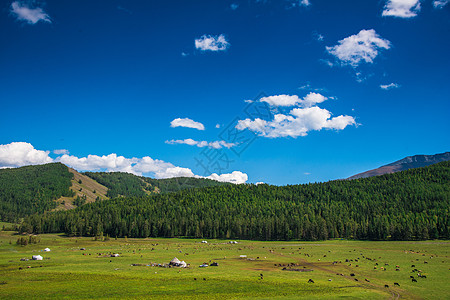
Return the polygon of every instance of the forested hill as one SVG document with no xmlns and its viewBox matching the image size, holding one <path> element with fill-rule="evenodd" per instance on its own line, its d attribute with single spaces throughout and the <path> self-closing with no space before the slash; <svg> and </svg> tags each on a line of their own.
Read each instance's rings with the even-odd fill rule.
<svg viewBox="0 0 450 300">
<path fill-rule="evenodd" d="M 101 235 L 139 237 L 165 237 L 182 236 L 212 238 L 252 239 L 267 240 L 287 240 L 294 239 L 317 240 L 342 237 L 347 238 L 382 240 L 392 239 L 399 240 L 438 238 L 450 238 L 449 231 L 450 162 L 444 162 L 432 166 L 369 178 L 280 187 L 263 184 L 259 185 L 232 185 L 190 190 L 144 197 L 121 198 L 89 204 L 70 211 L 31 216 L 23 222 L 22 231 L 39 233 L 46 232 L 64 232 L 70 235 Z"/>
<path fill-rule="evenodd" d="M 90 202 L 105 200 L 121 196 L 132 196 L 136 197 L 154 194 L 179 191 L 185 189 L 227 185 L 230 184 L 207 179 L 189 178 L 156 179 L 141 177 L 127 173 L 88 173 L 82 174 L 60 163 L 51 163 L 51 164 L 27 166 L 18 168 L 0 169 L 0 221 L 17 222 L 22 218 L 31 214 L 54 210 L 63 210 L 72 209 Z"/>
<path fill-rule="evenodd" d="M 20 218 L 35 213 L 41 213 L 56 208 L 57 204 L 54 200 L 64 196 L 71 197 L 75 194 L 70 188 L 73 175 L 66 166 L 60 163 L 53 163 L 51 164 L 33 166 L 29 166 L 11 169 L 0 169 L 0 221 L 15 222 Z"/>
<path fill-rule="evenodd" d="M 160 193 L 175 192 L 186 189 L 195 188 L 201 188 L 214 186 L 229 185 L 229 183 L 219 182 L 214 180 L 198 178 L 188 178 L 188 177 L 164 179 L 156 179 L 137 176 L 129 173 L 115 172 L 86 172 L 85 174 L 108 188 L 107 196 L 111 198 L 122 196 L 130 197 L 129 196 L 137 197 Z"/>
</svg>

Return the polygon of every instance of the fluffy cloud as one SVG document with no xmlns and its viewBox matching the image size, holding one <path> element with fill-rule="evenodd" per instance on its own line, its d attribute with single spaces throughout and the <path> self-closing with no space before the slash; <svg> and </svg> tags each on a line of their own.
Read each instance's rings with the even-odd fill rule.
<svg viewBox="0 0 450 300">
<path fill-rule="evenodd" d="M 300 102 L 301 101 L 297 95 L 273 95 L 275 96 L 262 97 L 259 102 L 265 102 L 273 106 L 293 106 Z"/>
<path fill-rule="evenodd" d="M 433 1 L 433 4 L 434 8 L 439 9 L 441 9 L 450 2 L 450 0 L 437 0 Z"/>
<path fill-rule="evenodd" d="M 358 34 L 350 36 L 339 41 L 337 45 L 330 47 L 326 47 L 326 50 L 338 60 L 343 65 L 349 65 L 353 67 L 356 67 L 363 62 L 368 63 L 373 63 L 374 59 L 378 56 L 379 50 L 386 49 L 390 49 L 391 42 L 382 38 L 372 29 L 368 30 L 361 30 Z"/>
<path fill-rule="evenodd" d="M 232 173 L 226 174 L 218 175 L 215 173 L 205 178 L 211 179 L 222 182 L 228 182 L 232 183 L 239 184 L 245 183 L 248 179 L 248 175 L 239 171 L 233 171 Z"/>
<path fill-rule="evenodd" d="M 205 128 L 203 124 L 199 122 L 193 121 L 192 119 L 186 118 L 177 118 L 172 121 L 171 122 L 171 127 L 175 128 L 176 127 L 183 127 L 196 129 L 201 130 L 205 130 Z"/>
<path fill-rule="evenodd" d="M 8 144 L 4 145 L 0 145 L 0 168 L 11 168 L 18 167 L 26 165 L 33 165 L 44 164 L 53 162 L 53 159 L 49 155 L 50 151 L 36 150 L 30 143 L 22 142 L 15 142 Z"/>
<path fill-rule="evenodd" d="M 382 16 L 390 16 L 404 18 L 408 18 L 415 17 L 421 8 L 419 0 L 387 0 L 387 2 L 382 13 Z"/>
<path fill-rule="evenodd" d="M 301 100 L 296 96 L 283 95 L 264 97 L 259 100 L 268 103 L 273 106 L 300 106 L 290 110 L 288 114 L 279 113 L 274 115 L 274 119 L 269 121 L 258 118 L 252 120 L 248 118 L 243 120 L 239 120 L 235 129 L 242 130 L 247 129 L 256 133 L 261 136 L 270 138 L 306 136 L 309 131 L 327 129 L 341 130 L 350 125 L 356 125 L 355 119 L 351 116 L 342 115 L 335 117 L 330 117 L 333 115 L 328 110 L 317 107 L 316 104 L 324 102 L 328 98 L 320 94 L 311 92 Z"/>
<path fill-rule="evenodd" d="M 292 8 L 293 7 L 298 7 L 302 6 L 306 7 L 311 5 L 310 1 L 308 0 L 288 0 L 290 3 Z"/>
<path fill-rule="evenodd" d="M 341 130 L 350 125 L 356 125 L 355 119 L 350 116 L 346 116 L 342 115 L 337 117 L 331 118 L 331 114 L 328 110 L 317 107 L 310 107 L 308 108 L 296 108 L 290 111 L 289 115 L 281 114 L 275 114 L 273 121 L 266 121 L 258 118 L 254 120 L 247 119 L 238 121 L 236 128 L 239 130 L 243 130 L 248 129 L 257 133 L 261 136 L 270 138 L 287 137 L 291 137 L 295 138 L 299 136 L 306 136 L 309 131 L 325 129 L 330 129 Z"/>
<path fill-rule="evenodd" d="M 225 51 L 229 46 L 230 45 L 223 34 L 218 35 L 220 36 L 203 35 L 200 39 L 195 39 L 195 48 L 203 51 Z"/>
<path fill-rule="evenodd" d="M 206 142 L 208 141 L 196 141 L 192 139 L 188 138 L 190 139 L 178 140 L 174 140 L 166 141 L 167 144 L 184 144 L 192 146 L 196 146 L 201 148 L 206 147 L 217 149 L 224 148 L 222 147 L 230 148 L 237 145 L 234 143 L 228 143 L 222 140 L 223 141 Z"/>
<path fill-rule="evenodd" d="M 388 90 L 396 88 L 399 88 L 400 86 L 399 84 L 393 83 L 389 83 L 391 84 L 384 85 L 380 85 L 380 88 L 384 90 Z"/>
<path fill-rule="evenodd" d="M 230 6 L 231 9 L 234 10 L 238 9 L 239 5 L 240 4 L 232 3 Z"/>
<path fill-rule="evenodd" d="M 298 105 L 305 107 L 310 107 L 318 103 L 322 103 L 324 101 L 328 98 L 318 93 L 311 92 L 301 100 L 297 95 L 278 95 L 263 97 L 258 101 L 265 102 L 272 106 L 282 106 L 286 107 Z"/>
<path fill-rule="evenodd" d="M 163 178 L 182 177 L 186 177 L 207 178 L 225 182 L 240 183 L 245 183 L 248 179 L 247 174 L 237 171 L 227 174 L 218 175 L 214 173 L 206 177 L 199 176 L 194 174 L 191 169 L 177 166 L 167 162 L 146 156 L 141 158 L 127 158 L 114 153 L 107 155 L 100 156 L 96 155 L 89 155 L 86 157 L 79 157 L 72 155 L 64 154 L 54 159 L 49 156 L 50 151 L 44 151 L 35 149 L 31 144 L 24 142 L 14 142 L 9 144 L 0 145 L 0 168 L 11 168 L 29 165 L 45 164 L 55 162 L 60 162 L 79 171 L 97 171 L 120 172 L 126 172 L 138 175 L 150 174 L 159 179 Z"/>
<path fill-rule="evenodd" d="M 29 24 L 35 24 L 40 21 L 51 23 L 51 21 L 49 15 L 44 12 L 42 8 L 36 7 L 38 8 L 30 8 L 27 4 L 19 2 L 20 1 L 16 1 L 11 4 L 11 12 L 16 15 L 17 19 L 23 21 L 25 21 Z"/>
</svg>

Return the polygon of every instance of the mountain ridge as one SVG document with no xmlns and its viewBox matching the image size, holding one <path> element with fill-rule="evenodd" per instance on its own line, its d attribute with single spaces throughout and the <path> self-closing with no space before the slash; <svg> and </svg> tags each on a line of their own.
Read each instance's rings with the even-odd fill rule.
<svg viewBox="0 0 450 300">
<path fill-rule="evenodd" d="M 432 155 L 422 155 L 424 154 L 409 156 L 389 164 L 384 165 L 378 168 L 359 173 L 347 178 L 349 180 L 369 177 L 376 176 L 398 172 L 421 167 L 425 167 L 431 165 L 441 162 L 450 160 L 450 152 L 445 152 Z"/>
</svg>

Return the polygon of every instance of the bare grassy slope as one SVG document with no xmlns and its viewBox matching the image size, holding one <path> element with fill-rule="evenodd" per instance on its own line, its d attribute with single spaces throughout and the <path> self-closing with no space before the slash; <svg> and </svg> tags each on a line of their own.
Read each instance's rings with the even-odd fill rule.
<svg viewBox="0 0 450 300">
<path fill-rule="evenodd" d="M 86 203 L 95 202 L 98 196 L 100 200 L 105 200 L 109 199 L 106 195 L 108 190 L 109 189 L 91 178 L 78 172 L 72 168 L 68 168 L 69 172 L 74 174 L 72 181 L 72 185 L 70 189 L 75 192 L 75 197 L 62 197 L 55 201 L 59 202 L 59 206 L 54 210 L 65 210 L 72 209 L 76 207 L 73 203 L 77 196 L 81 198 L 85 196 L 86 198 Z"/>
</svg>

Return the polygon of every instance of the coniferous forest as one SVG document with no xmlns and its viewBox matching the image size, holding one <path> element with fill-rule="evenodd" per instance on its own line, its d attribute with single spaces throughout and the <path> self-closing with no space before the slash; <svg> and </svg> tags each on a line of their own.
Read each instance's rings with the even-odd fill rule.
<svg viewBox="0 0 450 300">
<path fill-rule="evenodd" d="M 117 172 L 86 172 L 85 174 L 108 188 L 107 196 L 111 198 L 122 196 L 128 197 L 129 196 L 139 197 L 154 193 L 162 193 L 175 192 L 186 189 L 207 187 L 214 186 L 228 185 L 231 183 L 220 182 L 213 180 L 201 178 L 182 177 L 163 179 L 155 179 L 147 177 L 141 177 L 129 173 Z"/>
<path fill-rule="evenodd" d="M 70 197 L 74 195 L 74 191 L 70 190 L 73 174 L 69 172 L 67 166 L 60 163 L 54 163 L 50 164 L 33 166 L 27 166 L 19 168 L 0 170 L 0 221 L 16 222 L 21 218 L 28 215 L 36 213 L 42 213 L 54 208 L 58 205 L 54 200 L 64 196 Z"/>
<path fill-rule="evenodd" d="M 432 166 L 369 178 L 287 186 L 255 185 L 251 184 L 219 186 L 200 189 L 189 189 L 177 192 L 140 197 L 124 197 L 84 205 L 72 211 L 46 213 L 26 218 L 21 227 L 21 231 L 39 233 L 64 232 L 73 236 L 90 236 L 105 235 L 123 237 L 182 237 L 223 238 L 269 240 L 322 240 L 332 238 L 345 238 L 379 240 L 420 240 L 432 238 L 450 238 L 449 207 L 450 183 L 450 162 L 444 162 Z"/>
</svg>

